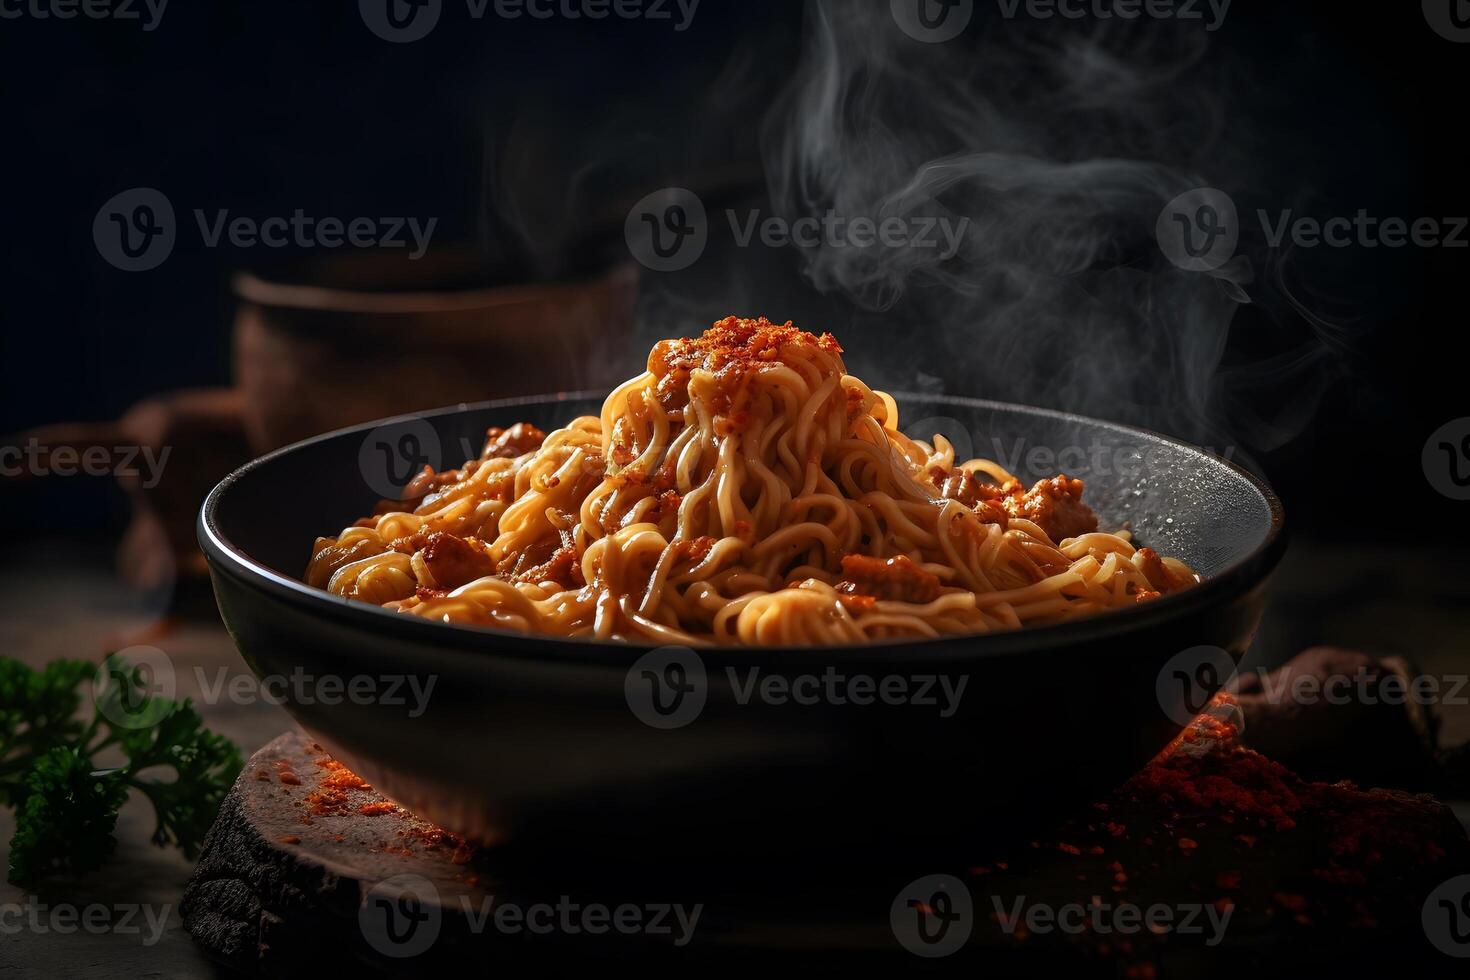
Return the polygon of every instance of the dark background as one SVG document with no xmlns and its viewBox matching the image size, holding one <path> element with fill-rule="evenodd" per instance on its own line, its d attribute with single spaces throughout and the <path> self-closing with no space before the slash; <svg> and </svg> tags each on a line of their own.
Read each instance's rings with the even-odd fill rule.
<svg viewBox="0 0 1470 980">
<path fill-rule="evenodd" d="M 0 20 L 4 168 L 0 432 L 56 421 L 113 418 L 145 395 L 230 381 L 230 273 L 280 256 L 202 246 L 189 211 L 227 207 L 236 215 L 436 215 L 436 242 L 471 243 L 483 253 L 485 281 L 560 280 L 590 274 L 622 258 L 621 215 L 642 193 L 682 181 L 759 202 L 764 185 L 762 121 L 800 66 L 804 11 L 790 0 L 703 0 L 688 32 L 648 21 L 470 21 L 452 1 L 434 34 L 417 44 L 387 45 L 366 30 L 354 5 L 266 1 L 173 4 L 154 33 L 116 21 Z M 1358 571 L 1352 589 L 1392 591 L 1401 577 L 1434 584 L 1428 601 L 1446 613 L 1464 598 L 1465 507 L 1434 492 L 1419 463 L 1429 433 L 1466 412 L 1459 295 L 1465 250 L 1320 248 L 1290 256 L 1295 294 L 1323 319 L 1314 323 L 1277 295 L 1238 310 L 1212 383 L 1225 393 L 1214 429 L 1254 458 L 1282 494 L 1300 554 L 1349 555 Z M 1272 4 L 1237 0 L 1203 56 L 1180 73 L 1181 92 L 1201 91 L 1215 117 L 1209 145 L 1178 145 L 1176 164 L 1230 190 L 1240 204 L 1314 214 L 1447 217 L 1466 214 L 1463 91 L 1470 50 L 1433 34 L 1417 5 Z M 724 313 L 763 314 L 839 334 L 853 370 L 878 388 L 916 386 L 1093 411 L 1193 436 L 1186 422 L 1120 402 L 1115 413 L 1076 403 L 1035 374 L 977 389 L 976 374 L 954 354 L 970 337 L 929 344 L 913 307 L 874 310 L 810 287 L 796 253 L 712 248 L 687 273 L 644 275 L 644 320 L 623 374 L 635 373 L 652 336 L 694 331 Z M 103 481 L 75 479 L 7 488 L 11 556 L 62 533 L 107 542 L 126 519 L 125 500 Z M 103 262 L 92 243 L 91 221 L 104 200 L 134 185 L 163 189 L 180 213 L 180 243 L 161 269 L 127 274 Z M 1231 408 L 1232 366 L 1259 364 L 1305 344 L 1322 355 L 1311 373 L 1251 371 L 1236 400 L 1258 410 L 1314 386 L 1314 405 L 1256 446 Z M 1030 25 L 1002 24 L 982 2 L 962 44 L 994 44 L 1015 29 L 1016 45 L 1092 29 L 1059 20 Z M 1343 593 L 1307 609 L 1282 642 L 1333 636 Z M 1110 43 L 1123 59 L 1168 60 L 1153 44 L 1130 51 L 1125 27 L 1110 24 Z M 1320 572 L 1289 561 L 1284 580 L 1316 589 Z M 1103 154 L 1116 148 L 1080 133 L 1065 152 Z M 497 395 L 494 367 L 486 365 L 484 397 Z M 1379 622 L 1386 637 L 1401 609 Z"/>
</svg>

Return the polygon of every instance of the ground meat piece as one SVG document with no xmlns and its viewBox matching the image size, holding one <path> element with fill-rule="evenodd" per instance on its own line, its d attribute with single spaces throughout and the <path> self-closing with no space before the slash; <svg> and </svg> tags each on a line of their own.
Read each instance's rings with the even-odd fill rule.
<svg viewBox="0 0 1470 980">
<path fill-rule="evenodd" d="M 504 429 L 497 427 L 492 427 L 487 430 L 487 439 L 481 454 L 481 459 L 504 458 L 516 458 L 539 449 L 545 440 L 545 433 L 533 424 L 521 422 Z"/>
<path fill-rule="evenodd" d="M 706 535 L 690 539 L 682 539 L 673 543 L 674 554 L 676 562 L 683 562 L 693 566 L 703 561 L 709 554 L 717 542 L 716 538 Z"/>
<path fill-rule="evenodd" d="M 473 473 L 478 461 L 471 460 L 461 468 L 436 472 L 428 465 L 406 485 L 400 499 L 395 500 L 384 498 L 379 500 L 373 510 L 374 518 L 393 512 L 412 512 L 430 495 L 464 480 Z M 375 526 L 377 520 L 364 518 L 356 526 Z"/>
<path fill-rule="evenodd" d="M 1028 492 L 1020 493 L 1018 487 L 1002 502 L 1011 517 L 1029 520 L 1035 523 L 1055 542 L 1097 530 L 1098 524 L 1096 515 L 1082 500 L 1084 486 L 1082 480 L 1061 476 L 1039 481 Z"/>
<path fill-rule="evenodd" d="M 409 555 L 424 549 L 428 542 L 429 532 L 420 530 L 415 533 L 397 538 L 389 543 L 390 550 Z"/>
<path fill-rule="evenodd" d="M 1004 488 L 981 481 L 974 474 L 955 467 L 938 481 L 942 497 L 960 502 L 976 513 L 983 524 L 999 524 L 1003 528 L 1008 524 L 1009 516 L 1002 501 L 1010 488 Z"/>
<path fill-rule="evenodd" d="M 843 578 L 836 586 L 837 592 L 849 595 L 865 595 L 879 599 L 924 604 L 932 601 L 939 596 L 941 588 L 940 580 L 905 556 L 897 556 L 887 559 L 850 553 L 841 559 Z"/>
<path fill-rule="evenodd" d="M 1157 592 L 1165 594 L 1187 588 L 1196 583 L 1192 578 L 1176 573 L 1170 569 L 1152 548 L 1140 548 L 1137 554 L 1144 575 Z"/>
<path fill-rule="evenodd" d="M 484 544 L 475 539 L 467 539 L 445 532 L 434 532 L 429 534 L 422 550 L 423 560 L 439 589 L 452 589 L 471 581 L 492 574 L 496 570 Z"/>
<path fill-rule="evenodd" d="M 573 534 L 569 527 L 559 528 L 557 539 L 546 539 L 533 543 L 518 553 L 504 557 L 497 569 L 497 573 L 515 582 L 533 584 L 548 581 L 579 587 L 585 584 Z"/>
<path fill-rule="evenodd" d="M 575 546 L 564 545 L 554 551 L 545 562 L 514 574 L 513 579 L 518 582 L 537 584 L 541 582 L 552 581 L 564 586 L 580 587 L 585 584 Z"/>
<path fill-rule="evenodd" d="M 464 476 L 458 468 L 436 472 L 426 465 L 423 471 L 416 476 L 405 486 L 402 497 L 404 501 L 419 499 L 460 481 Z"/>
</svg>

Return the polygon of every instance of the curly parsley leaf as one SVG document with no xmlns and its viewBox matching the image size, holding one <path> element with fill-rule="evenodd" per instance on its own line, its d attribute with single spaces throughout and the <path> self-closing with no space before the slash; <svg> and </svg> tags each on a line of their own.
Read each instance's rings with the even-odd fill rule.
<svg viewBox="0 0 1470 980">
<path fill-rule="evenodd" d="M 20 884 L 56 874 L 77 874 L 97 867 L 113 853 L 118 811 L 131 789 L 140 790 L 154 806 L 158 822 L 152 840 L 160 846 L 175 845 L 193 859 L 243 763 L 237 748 L 227 739 L 206 729 L 191 703 L 148 696 L 141 672 L 113 655 L 102 664 L 57 660 L 38 672 L 10 658 L 0 658 L 0 804 L 17 808 L 17 827 L 10 846 L 9 879 Z M 94 756 L 111 746 L 118 746 L 127 760 L 121 767 L 99 768 Z M 89 679 L 95 683 L 89 721 L 80 685 Z M 172 770 L 173 779 L 158 779 L 161 770 Z"/>
<path fill-rule="evenodd" d="M 80 683 L 95 676 L 96 665 L 82 661 L 57 660 L 39 672 L 13 659 L 0 657 L 0 802 L 13 806 L 19 801 L 13 797 L 21 786 L 24 776 L 24 761 L 28 756 L 37 755 L 58 744 L 73 744 L 86 730 L 76 715 L 83 699 L 78 690 Z"/>
<path fill-rule="evenodd" d="M 17 812 L 16 831 L 11 841 L 8 876 L 11 881 L 24 882 L 56 874 L 76 874 L 97 868 L 111 855 L 116 844 L 114 833 L 118 812 L 128 793 L 127 785 L 117 772 L 95 772 L 89 759 L 70 748 L 56 747 L 39 756 L 25 779 L 25 796 Z"/>
<path fill-rule="evenodd" d="M 158 821 L 152 841 L 162 847 L 171 844 L 180 848 L 187 858 L 193 859 L 244 762 L 231 741 L 204 728 L 197 712 L 187 700 L 165 717 L 153 731 L 130 731 L 121 741 L 129 760 L 127 770 L 130 784 L 143 792 L 154 804 Z M 141 778 L 145 771 L 161 766 L 174 769 L 176 778 L 168 783 Z"/>
</svg>

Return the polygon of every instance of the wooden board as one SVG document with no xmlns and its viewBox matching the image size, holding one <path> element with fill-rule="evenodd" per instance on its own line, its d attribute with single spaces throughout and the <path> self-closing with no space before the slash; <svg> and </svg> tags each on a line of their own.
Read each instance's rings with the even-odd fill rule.
<svg viewBox="0 0 1470 980">
<path fill-rule="evenodd" d="M 1263 813 L 1254 799 L 1215 806 L 1140 791 L 1139 782 L 1032 840 L 990 845 L 990 856 L 941 868 L 880 868 L 859 854 L 768 866 L 732 842 L 731 864 L 745 871 L 682 866 L 678 855 L 652 853 L 600 869 L 562 867 L 543 854 L 530 863 L 511 849 L 470 849 L 365 787 L 301 735 L 276 738 L 250 761 L 223 809 L 182 902 L 183 921 L 208 955 L 252 975 L 301 975 L 368 964 L 394 974 L 431 975 L 467 965 L 483 969 L 634 957 L 702 968 L 777 957 L 785 963 L 859 961 L 904 969 L 928 963 L 1010 971 L 1065 968 L 1072 975 L 1236 976 L 1243 970 L 1301 970 L 1371 962 L 1429 977 L 1464 965 L 1431 947 L 1420 924 L 1420 905 L 1436 883 L 1470 871 L 1470 844 L 1448 809 L 1426 797 L 1351 790 L 1300 781 L 1252 753 L 1237 753 L 1240 768 L 1184 773 L 1254 791 L 1253 780 L 1289 780 L 1296 791 L 1290 822 Z M 1135 933 L 1008 929 L 1000 921 L 1012 909 L 1077 905 L 1199 907 L 1233 905 L 1229 928 Z M 959 941 L 927 943 L 917 938 L 918 914 L 908 894 L 940 896 L 932 880 L 915 891 L 912 881 L 948 874 L 969 904 Z M 1346 827 L 1366 845 L 1359 854 L 1340 854 Z M 873 854 L 897 851 L 892 842 L 874 842 Z M 910 948 L 946 956 L 921 960 Z"/>
</svg>

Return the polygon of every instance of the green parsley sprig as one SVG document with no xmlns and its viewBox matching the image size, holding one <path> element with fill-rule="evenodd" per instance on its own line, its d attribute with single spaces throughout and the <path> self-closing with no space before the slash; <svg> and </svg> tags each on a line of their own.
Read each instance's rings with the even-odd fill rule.
<svg viewBox="0 0 1470 980">
<path fill-rule="evenodd" d="M 114 655 L 99 665 L 82 661 L 56 660 L 39 672 L 11 658 L 0 658 L 0 804 L 16 810 L 16 829 L 10 843 L 8 880 L 22 885 L 47 877 L 80 874 L 102 865 L 114 851 L 117 813 L 131 791 L 139 791 L 151 801 L 158 821 L 151 840 L 159 846 L 177 846 L 192 861 L 243 763 L 239 751 L 229 740 L 208 730 L 188 700 L 181 703 L 148 695 L 140 670 Z M 126 761 L 120 766 L 102 767 L 94 760 L 100 752 L 116 745 Z M 87 700 L 81 687 L 91 681 L 94 696 Z M 170 769 L 175 777 L 167 781 L 156 778 Z"/>
</svg>

